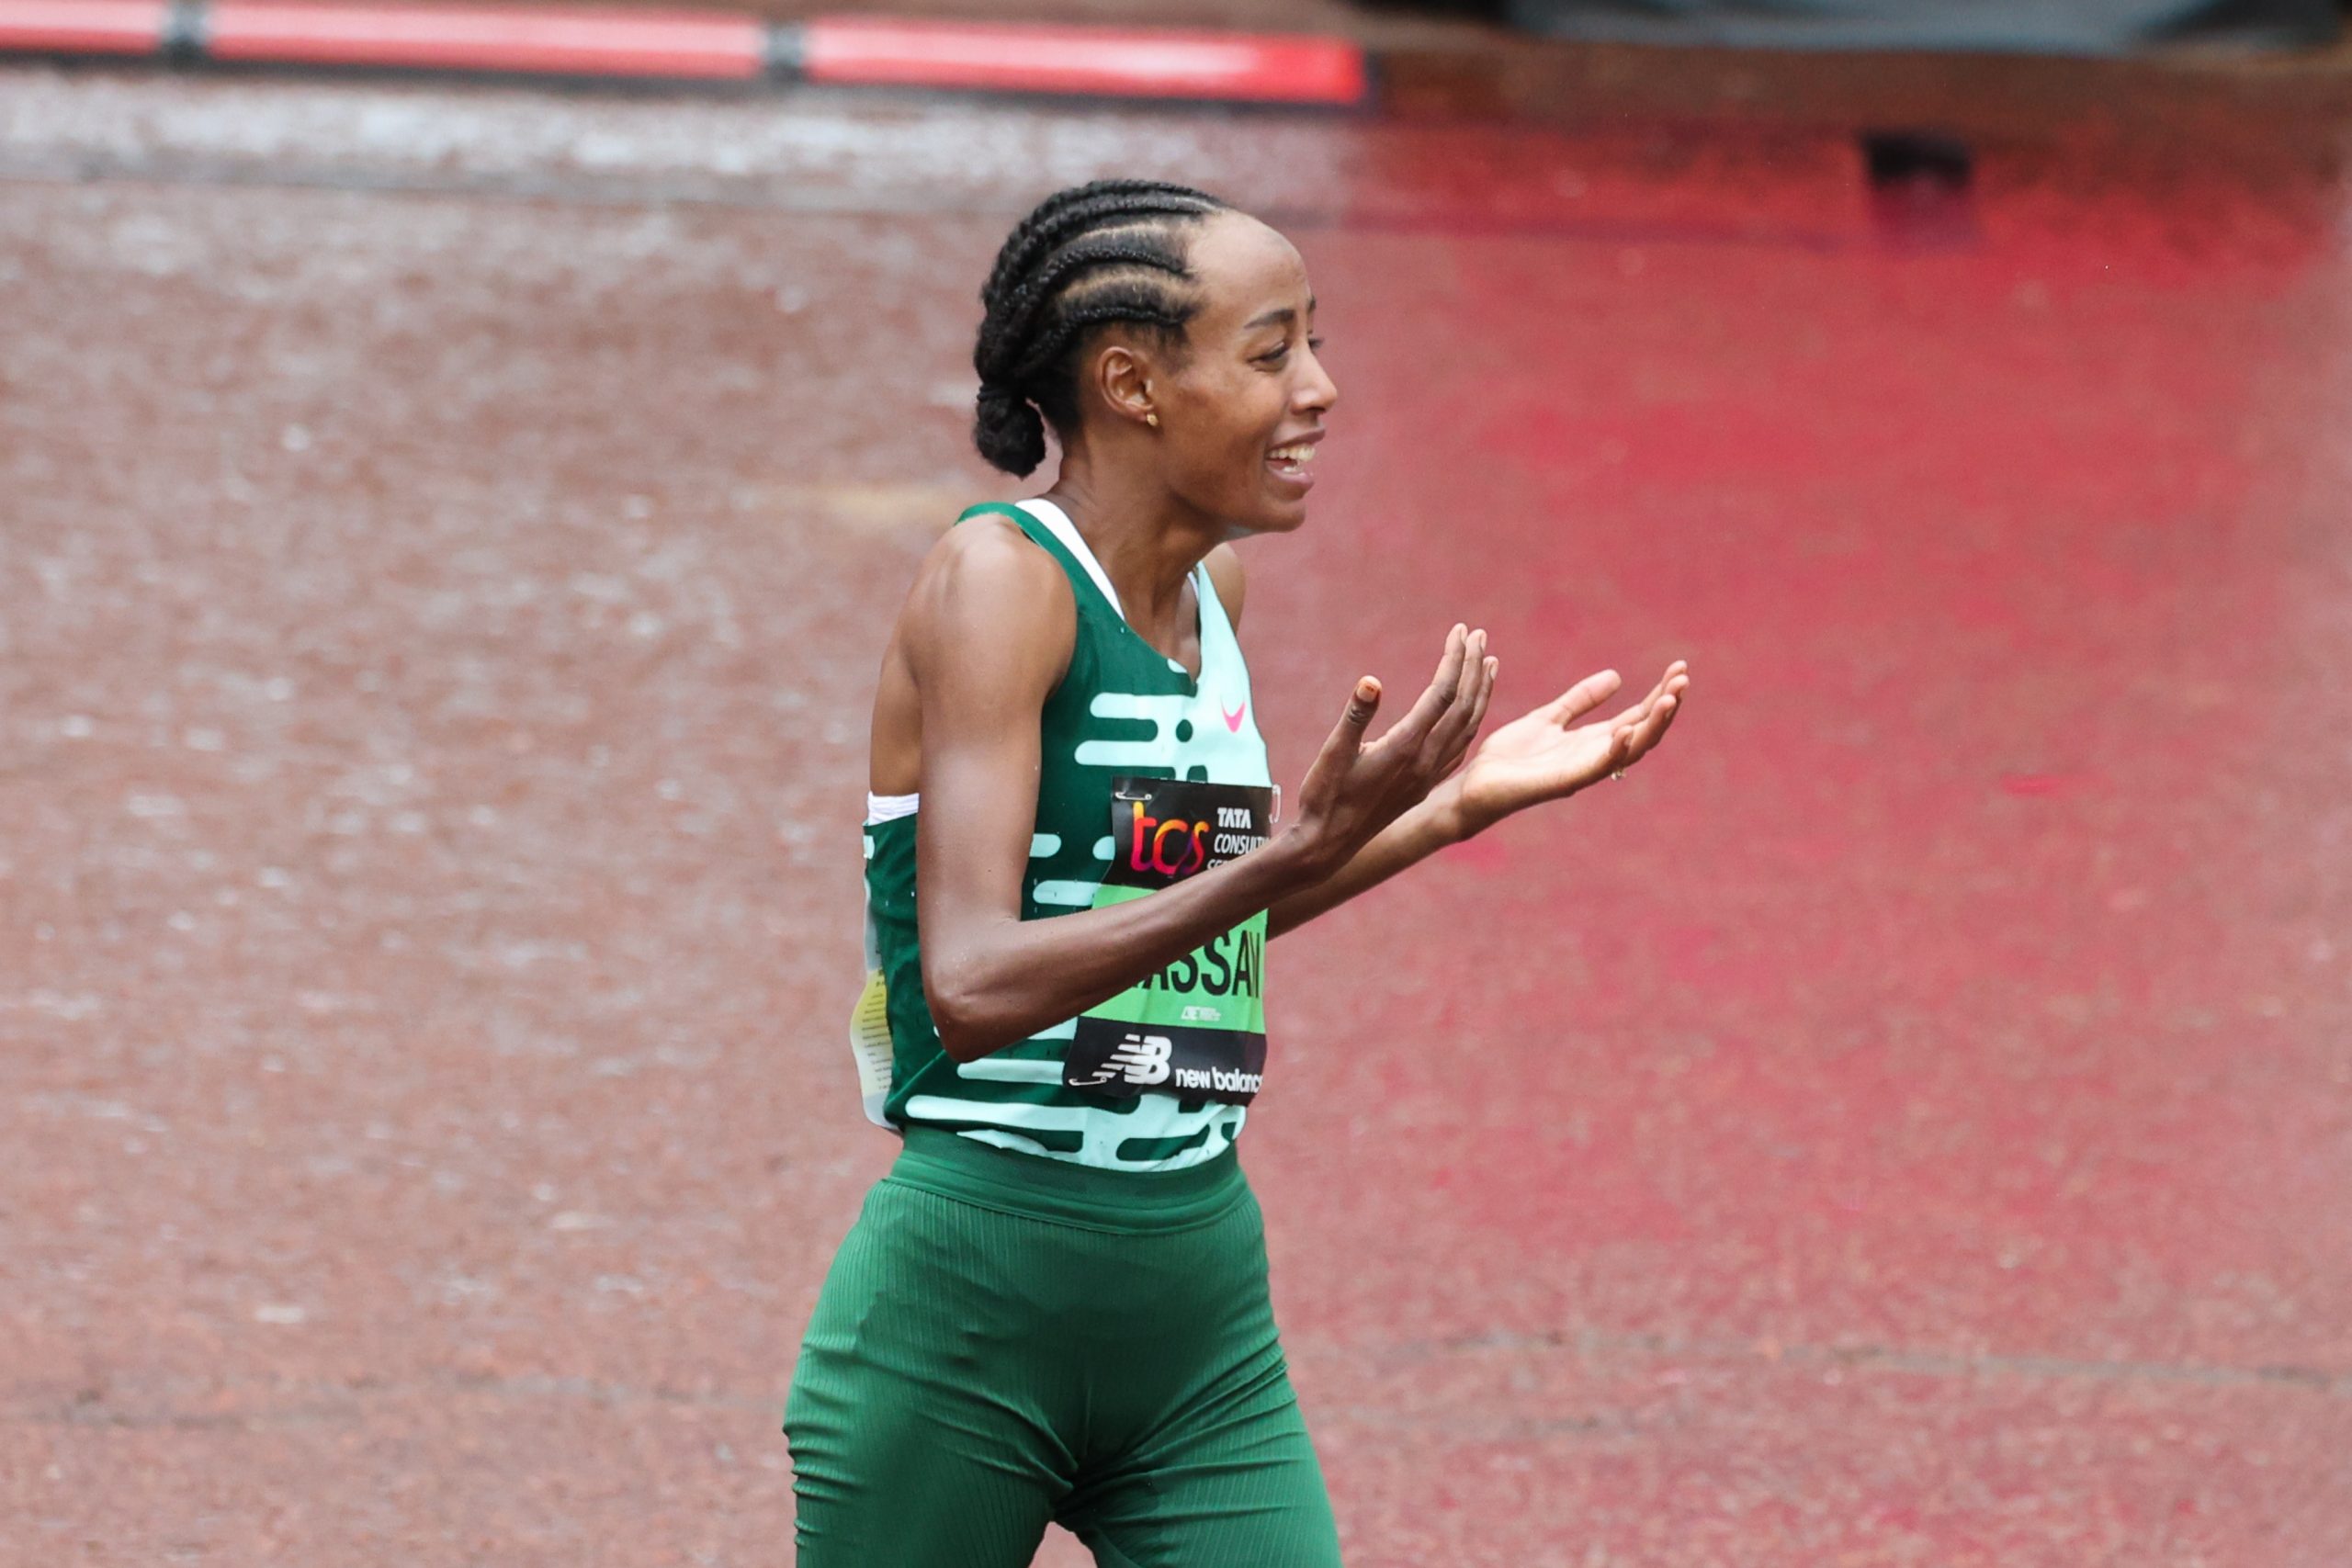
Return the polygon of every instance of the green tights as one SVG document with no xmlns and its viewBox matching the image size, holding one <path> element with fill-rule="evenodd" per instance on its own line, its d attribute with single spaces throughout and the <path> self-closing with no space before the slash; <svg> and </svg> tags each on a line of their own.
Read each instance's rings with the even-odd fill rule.
<svg viewBox="0 0 2352 1568">
<path fill-rule="evenodd" d="M 801 1350 L 784 1420 L 796 1470 L 798 1568 L 1027 1568 L 1050 1520 L 1070 1529 L 1108 1568 L 1340 1568 L 1331 1506 L 1291 1387 L 1272 1317 L 1261 1212 L 1232 1153 L 1187 1170 L 1142 1174 L 1104 1171 L 992 1148 L 943 1131 L 915 1127 L 890 1174 L 876 1186 L 831 1266 Z"/>
</svg>

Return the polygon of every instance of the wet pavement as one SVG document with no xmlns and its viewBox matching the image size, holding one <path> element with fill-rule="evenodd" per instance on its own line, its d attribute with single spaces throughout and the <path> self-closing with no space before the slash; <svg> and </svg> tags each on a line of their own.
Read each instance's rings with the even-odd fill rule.
<svg viewBox="0 0 2352 1568">
<path fill-rule="evenodd" d="M 865 711 L 884 630 L 916 559 L 963 504 L 1031 491 L 987 472 L 965 441 L 977 284 L 1008 223 L 1047 189 L 1111 171 L 1192 179 L 1285 222 L 1309 259 L 1341 394 L 1310 529 L 1252 547 L 1248 643 L 1279 775 L 1294 778 L 1357 672 L 1409 679 L 1456 617 L 1492 627 L 1508 703 L 1533 704 L 1592 668 L 1692 660 L 1700 688 L 1668 749 L 1629 779 L 1469 845 L 1279 947 L 1275 1059 L 1246 1154 L 1269 1213 L 1278 1305 L 1354 1564 L 2333 1566 L 2352 1560 L 2352 553 L 2344 526 L 2352 340 L 2340 188 L 2308 138 L 2205 160 L 2063 137 L 1988 145 L 1968 194 L 1871 194 L 1842 134 L 1663 125 L 1521 126 L 827 96 L 690 97 L 16 70 L 0 76 L 0 1562 L 754 1564 L 790 1557 L 781 1393 L 825 1260 L 891 1146 L 860 1120 L 841 1025 L 853 995 Z"/>
</svg>

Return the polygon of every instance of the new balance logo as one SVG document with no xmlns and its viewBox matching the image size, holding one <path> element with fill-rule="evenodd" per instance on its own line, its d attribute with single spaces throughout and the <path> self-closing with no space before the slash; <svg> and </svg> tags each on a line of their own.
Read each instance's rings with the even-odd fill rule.
<svg viewBox="0 0 2352 1568">
<path fill-rule="evenodd" d="M 1181 1090 L 1201 1090 L 1225 1096 L 1254 1097 L 1262 1088 L 1262 1074 L 1238 1069 L 1179 1067 L 1174 1069 L 1174 1089 Z"/>
<path fill-rule="evenodd" d="M 1166 1082 L 1170 1076 L 1171 1040 L 1160 1035 L 1139 1035 L 1130 1032 L 1113 1049 L 1103 1064 L 1087 1078 L 1071 1080 L 1069 1088 L 1091 1088 L 1115 1082 L 1136 1087 L 1151 1087 Z"/>
</svg>

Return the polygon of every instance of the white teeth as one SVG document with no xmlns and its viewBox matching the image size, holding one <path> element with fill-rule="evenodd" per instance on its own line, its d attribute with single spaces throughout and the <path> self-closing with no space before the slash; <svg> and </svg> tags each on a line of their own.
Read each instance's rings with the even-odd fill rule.
<svg viewBox="0 0 2352 1568">
<path fill-rule="evenodd" d="M 1313 460 L 1314 451 L 1312 445 L 1299 445 L 1272 450 L 1270 456 L 1276 459 L 1295 463 L 1305 463 Z"/>
</svg>

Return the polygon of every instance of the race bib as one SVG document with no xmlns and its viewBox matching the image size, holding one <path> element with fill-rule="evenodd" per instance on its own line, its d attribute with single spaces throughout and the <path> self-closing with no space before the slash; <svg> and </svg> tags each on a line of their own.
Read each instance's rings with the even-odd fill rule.
<svg viewBox="0 0 2352 1568">
<path fill-rule="evenodd" d="M 1238 1104 L 1250 1102 L 1261 1088 L 1266 1047 L 1261 997 L 1267 917 L 1261 911 L 1150 977 L 1080 1016 L 1064 1058 L 1065 1087 L 1123 1099 L 1147 1091 Z M 1091 904 L 1097 908 L 1143 897 L 1236 858 L 1266 842 L 1273 822 L 1275 790 L 1264 787 L 1124 777 L 1114 779 L 1112 795 L 1112 862 Z"/>
</svg>

